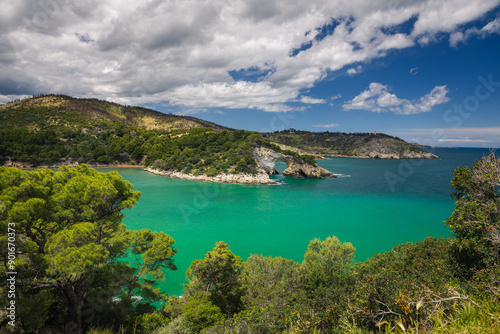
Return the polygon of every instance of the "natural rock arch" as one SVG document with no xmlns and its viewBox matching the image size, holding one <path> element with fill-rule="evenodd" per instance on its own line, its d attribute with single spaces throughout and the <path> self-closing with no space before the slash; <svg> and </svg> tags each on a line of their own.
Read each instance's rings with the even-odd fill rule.
<svg viewBox="0 0 500 334">
<path fill-rule="evenodd" d="M 298 162 L 295 157 L 281 153 L 276 152 L 267 148 L 262 147 L 254 148 L 253 156 L 259 168 L 269 175 L 274 175 L 278 174 L 275 167 L 277 161 L 283 161 L 286 163 L 287 167 L 283 174 L 284 176 L 314 178 L 331 177 L 335 177 L 332 173 L 324 168 L 304 163 Z"/>
</svg>

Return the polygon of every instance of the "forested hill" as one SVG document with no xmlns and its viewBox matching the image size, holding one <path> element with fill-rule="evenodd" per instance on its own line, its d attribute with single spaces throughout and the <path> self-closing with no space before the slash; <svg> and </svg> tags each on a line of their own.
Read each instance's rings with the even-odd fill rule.
<svg viewBox="0 0 500 334">
<path fill-rule="evenodd" d="M 306 173 L 307 165 L 317 167 L 311 154 L 334 155 L 374 158 L 433 158 L 433 155 L 399 139 L 379 134 L 366 134 L 314 133 L 290 130 L 269 134 L 230 129 L 210 122 L 191 117 L 169 115 L 145 108 L 126 106 L 94 99 L 81 99 L 60 95 L 44 95 L 14 102 L 0 106 L 0 166 L 4 164 L 25 167 L 69 165 L 86 163 L 92 166 L 124 164 L 146 166 L 161 171 L 178 172 L 187 174 L 212 176 L 226 174 L 254 174 L 262 172 L 262 165 L 266 157 L 256 157 L 255 149 L 263 147 L 287 156 L 289 161 L 302 166 L 302 173 Z M 292 174 L 303 175 L 298 172 Z"/>
<path fill-rule="evenodd" d="M 113 165 L 137 165 L 150 167 L 158 171 L 178 172 L 186 174 L 213 176 L 223 174 L 255 174 L 261 172 L 254 155 L 254 149 L 263 147 L 285 154 L 296 162 L 316 166 L 312 156 L 301 156 L 293 151 L 287 152 L 272 144 L 259 133 L 229 129 L 219 125 L 191 117 L 168 115 L 144 108 L 125 106 L 93 99 L 80 99 L 58 95 L 47 95 L 14 102 L 0 106 L 0 165 L 24 167 L 71 165 L 85 163 L 92 166 Z"/>
<path fill-rule="evenodd" d="M 167 114 L 141 107 L 125 106 L 110 102 L 94 99 L 80 99 L 62 95 L 46 95 L 0 105 L 0 130 L 2 131 L 13 128 L 24 128 L 37 131 L 51 130 L 92 128 L 93 131 L 104 131 L 115 127 L 120 124 L 125 127 L 134 127 L 147 130 L 166 130 L 199 128 L 204 127 L 219 132 L 228 129 L 222 126 L 206 121 L 192 117 Z"/>
<path fill-rule="evenodd" d="M 285 145 L 298 148 L 307 154 L 327 156 L 338 156 L 362 158 L 382 158 L 391 159 L 414 158 L 437 158 L 436 156 L 412 144 L 410 144 L 399 138 L 380 133 L 356 133 L 324 132 L 318 133 L 314 132 L 300 131 L 294 129 L 290 129 L 279 132 L 263 134 L 265 137 L 278 144 Z"/>
</svg>

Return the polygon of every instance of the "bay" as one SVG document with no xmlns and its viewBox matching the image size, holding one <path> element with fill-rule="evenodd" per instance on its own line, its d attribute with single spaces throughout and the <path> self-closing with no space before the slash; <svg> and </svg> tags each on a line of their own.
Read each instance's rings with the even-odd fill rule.
<svg viewBox="0 0 500 334">
<path fill-rule="evenodd" d="M 232 251 L 244 260 L 251 254 L 279 256 L 301 262 L 310 240 L 334 235 L 344 242 L 351 242 L 356 248 L 356 261 L 363 261 L 378 252 L 388 251 L 398 244 L 422 240 L 428 236 L 447 237 L 452 235 L 443 222 L 453 212 L 454 202 L 450 196 L 452 172 L 457 166 L 469 166 L 476 160 L 488 154 L 488 150 L 467 148 L 453 149 L 437 148 L 431 150 L 441 158 L 433 160 L 384 160 L 333 158 L 318 161 L 319 165 L 337 174 L 337 179 L 295 179 L 279 176 L 271 176 L 284 184 L 277 185 L 244 185 L 209 183 L 166 178 L 133 168 L 116 168 L 122 177 L 134 184 L 134 189 L 142 191 L 142 197 L 136 207 L 125 211 L 126 217 L 123 221 L 129 229 L 147 228 L 156 231 L 162 231 L 172 236 L 178 251 L 174 258 L 178 271 L 167 271 L 167 279 L 158 285 L 166 294 L 182 295 L 182 285 L 186 283 L 185 272 L 193 260 L 202 258 L 219 240 L 228 243 Z M 280 162 L 276 168 L 282 172 L 287 166 Z"/>
</svg>

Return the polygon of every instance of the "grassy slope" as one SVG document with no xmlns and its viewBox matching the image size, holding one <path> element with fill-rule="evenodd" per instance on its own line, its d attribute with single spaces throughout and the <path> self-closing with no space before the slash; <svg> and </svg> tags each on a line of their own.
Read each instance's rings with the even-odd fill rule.
<svg viewBox="0 0 500 334">
<path fill-rule="evenodd" d="M 80 128 L 96 127 L 106 129 L 118 124 L 149 130 L 162 130 L 185 129 L 206 127 L 218 132 L 225 130 L 225 127 L 209 122 L 191 117 L 164 114 L 156 111 L 140 107 L 124 106 L 110 102 L 93 99 L 79 99 L 61 95 L 48 95 L 14 102 L 0 106 L 0 131 L 15 127 L 26 127 L 31 130 L 42 130 L 54 129 L 59 127 Z"/>
</svg>

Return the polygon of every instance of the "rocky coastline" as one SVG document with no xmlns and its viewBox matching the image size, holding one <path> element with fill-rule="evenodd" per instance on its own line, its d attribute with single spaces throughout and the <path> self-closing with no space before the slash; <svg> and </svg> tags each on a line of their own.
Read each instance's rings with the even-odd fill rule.
<svg viewBox="0 0 500 334">
<path fill-rule="evenodd" d="M 375 152 L 373 151 L 368 153 L 363 153 L 355 155 L 345 155 L 331 154 L 333 153 L 328 154 L 324 153 L 325 157 L 337 157 L 359 159 L 440 159 L 437 155 L 428 152 L 420 153 L 411 151 L 399 153 L 389 153 Z"/>
<path fill-rule="evenodd" d="M 144 165 L 138 165 L 118 163 L 103 164 L 89 163 L 84 163 L 88 166 L 94 168 L 139 168 L 156 175 L 187 180 L 207 182 L 242 184 L 265 184 L 274 185 L 278 184 L 276 181 L 269 179 L 269 175 L 262 171 L 262 172 L 254 175 L 241 173 L 237 174 L 219 174 L 214 176 L 200 175 L 196 175 L 179 172 L 157 170 L 150 167 L 144 167 Z M 75 167 L 81 164 L 75 161 L 68 162 L 70 161 L 58 162 L 53 164 L 33 167 L 31 164 L 22 162 L 14 162 L 8 161 L 3 165 L 6 167 L 15 167 L 20 169 L 49 168 L 55 169 L 64 166 Z"/>
<path fill-rule="evenodd" d="M 332 173 L 324 168 L 317 166 L 317 164 L 312 165 L 307 163 L 297 161 L 295 157 L 285 154 L 276 152 L 264 147 L 259 147 L 254 149 L 252 155 L 256 162 L 258 167 L 265 173 L 270 175 L 274 175 L 278 173 L 275 168 L 276 162 L 281 160 L 287 164 L 287 168 L 283 173 L 284 176 L 294 177 L 317 178 L 322 178 L 326 177 L 335 178 L 336 176 Z"/>
<path fill-rule="evenodd" d="M 225 174 L 223 173 L 212 176 L 208 176 L 204 174 L 198 175 L 189 174 L 180 172 L 169 171 L 165 171 L 154 169 L 150 167 L 147 167 L 142 169 L 156 175 L 158 175 L 173 178 L 206 182 L 226 183 L 241 184 L 265 184 L 274 185 L 278 184 L 276 181 L 269 179 L 269 175 L 263 172 L 254 175 L 250 174 L 245 174 L 241 173 L 235 174 Z"/>
</svg>

